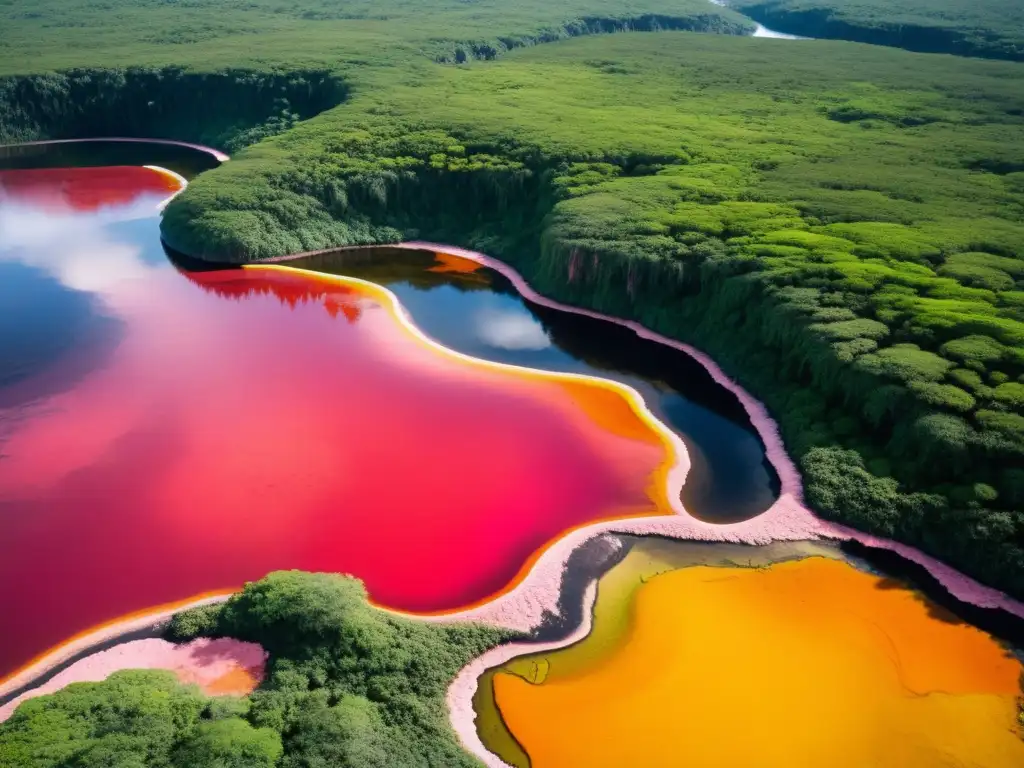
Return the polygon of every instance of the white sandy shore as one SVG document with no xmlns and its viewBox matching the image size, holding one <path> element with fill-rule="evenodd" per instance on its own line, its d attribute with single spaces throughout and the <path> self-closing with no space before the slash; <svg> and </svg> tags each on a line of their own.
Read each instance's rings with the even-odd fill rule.
<svg viewBox="0 0 1024 768">
<path fill-rule="evenodd" d="M 75 637 L 35 660 L 0 683 L 0 697 L 4 697 L 28 685 L 90 649 L 109 643 L 122 636 L 155 628 L 166 622 L 176 613 L 190 608 L 222 602 L 228 598 L 229 594 L 200 597 L 191 601 L 172 604 L 156 610 L 99 627 Z"/>
</svg>

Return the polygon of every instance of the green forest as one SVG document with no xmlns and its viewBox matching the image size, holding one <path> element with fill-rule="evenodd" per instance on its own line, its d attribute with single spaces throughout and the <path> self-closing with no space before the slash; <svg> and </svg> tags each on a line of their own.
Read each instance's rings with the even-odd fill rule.
<svg viewBox="0 0 1024 768">
<path fill-rule="evenodd" d="M 168 638 L 178 641 L 221 634 L 261 643 L 271 653 L 266 680 L 256 692 L 242 699 L 204 696 L 197 687 L 180 685 L 171 671 L 133 670 L 118 672 L 102 683 L 76 683 L 54 694 L 29 700 L 0 728 L 0 764 L 7 768 L 335 768 L 405 768 L 415 766 L 473 767 L 477 762 L 461 749 L 449 724 L 443 696 L 452 678 L 470 659 L 511 636 L 483 626 L 432 624 L 395 617 L 368 605 L 362 583 L 349 577 L 291 572 L 274 572 L 222 604 L 177 614 L 168 630 Z"/>
<path fill-rule="evenodd" d="M 728 5 L 773 29 L 807 37 L 849 40 L 898 47 L 921 52 L 937 52 L 1020 61 L 1024 60 L 1024 6 L 1017 0 L 729 0 Z"/>
</svg>

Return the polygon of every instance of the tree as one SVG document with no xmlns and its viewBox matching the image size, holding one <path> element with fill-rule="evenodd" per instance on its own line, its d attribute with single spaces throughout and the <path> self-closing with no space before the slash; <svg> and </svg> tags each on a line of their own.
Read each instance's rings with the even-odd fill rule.
<svg viewBox="0 0 1024 768">
<path fill-rule="evenodd" d="M 192 735 L 186 739 L 173 751 L 172 764 L 175 768 L 273 768 L 283 751 L 280 735 L 268 728 L 254 728 L 240 717 L 204 722 L 197 727 Z"/>
</svg>

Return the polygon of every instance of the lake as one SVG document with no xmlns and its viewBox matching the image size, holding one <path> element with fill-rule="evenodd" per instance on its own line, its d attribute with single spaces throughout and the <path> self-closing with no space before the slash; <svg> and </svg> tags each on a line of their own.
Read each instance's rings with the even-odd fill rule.
<svg viewBox="0 0 1024 768">
<path fill-rule="evenodd" d="M 0 594 L 0 615 L 20 617 L 0 646 L 0 676 L 87 628 L 157 605 L 230 589 L 280 567 L 345 572 L 363 578 L 376 604 L 414 613 L 450 613 L 481 603 L 512 587 L 542 550 L 566 532 L 597 521 L 676 512 L 665 474 L 677 458 L 667 431 L 617 380 L 635 387 L 685 441 L 696 467 L 684 492 L 686 503 L 709 519 L 743 519 L 771 505 L 775 483 L 757 438 L 737 402 L 688 357 L 618 336 L 619 329 L 527 306 L 495 274 L 453 258 L 421 253 L 375 254 L 375 263 L 395 271 L 395 280 L 352 269 L 393 289 L 426 334 L 481 361 L 445 351 L 420 337 L 401 321 L 388 293 L 370 283 L 276 269 L 195 270 L 171 262 L 158 239 L 158 208 L 188 177 L 211 163 L 199 153 L 179 148 L 92 144 L 43 147 L 7 154 L 0 177 L 0 287 L 5 307 L 0 344 L 5 362 L 0 389 L 0 580 L 15 587 Z"/>
</svg>

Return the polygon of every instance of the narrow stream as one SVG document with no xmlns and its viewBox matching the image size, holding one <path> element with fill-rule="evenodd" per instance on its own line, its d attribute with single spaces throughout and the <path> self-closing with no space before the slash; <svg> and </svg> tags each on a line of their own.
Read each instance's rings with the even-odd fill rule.
<svg viewBox="0 0 1024 768">
<path fill-rule="evenodd" d="M 756 26 L 752 37 L 794 40 L 811 39 L 804 37 L 776 31 L 768 28 L 757 22 L 750 19 Z M 730 6 L 727 0 L 709 0 L 714 4 L 723 7 L 729 8 Z M 739 10 L 735 12 L 741 13 Z"/>
</svg>

